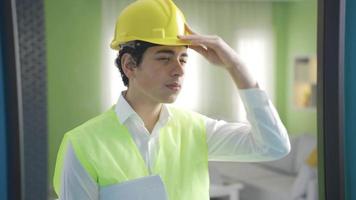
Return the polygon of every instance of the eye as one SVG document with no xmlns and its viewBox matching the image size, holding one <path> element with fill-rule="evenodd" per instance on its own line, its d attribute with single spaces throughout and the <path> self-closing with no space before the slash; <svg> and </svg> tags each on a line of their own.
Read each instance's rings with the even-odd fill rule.
<svg viewBox="0 0 356 200">
<path fill-rule="evenodd" d="M 185 59 L 180 59 L 180 62 L 184 64 L 188 63 L 187 62 L 187 60 Z"/>
<path fill-rule="evenodd" d="M 170 59 L 170 57 L 160 57 L 158 58 L 157 59 L 157 60 L 164 61 L 168 62 Z"/>
</svg>

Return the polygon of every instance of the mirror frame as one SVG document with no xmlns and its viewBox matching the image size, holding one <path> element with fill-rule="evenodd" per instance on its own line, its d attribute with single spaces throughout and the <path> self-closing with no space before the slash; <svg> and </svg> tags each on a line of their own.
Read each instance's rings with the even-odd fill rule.
<svg viewBox="0 0 356 200">
<path fill-rule="evenodd" d="M 344 152 L 344 64 L 345 6 L 345 0 L 318 0 L 318 16 L 317 51 L 318 59 L 317 102 L 318 154 L 319 199 L 333 200 L 338 199 L 345 199 L 345 178 L 344 165 L 345 165 Z"/>
<path fill-rule="evenodd" d="M 318 25 L 317 44 L 318 66 L 318 101 L 317 109 L 318 127 L 318 151 L 319 199 L 325 199 L 329 200 L 340 199 L 345 199 L 345 176 L 344 167 L 345 163 L 344 154 L 344 78 L 344 44 L 345 4 L 345 0 L 318 0 Z M 13 6 L 20 1 L 11 0 L 7 1 L 1 1 L 2 14 L 1 15 L 2 25 L 6 31 L 4 31 L 1 38 L 7 51 L 4 51 L 5 73 L 6 114 L 7 142 L 7 163 L 8 175 L 7 179 L 9 199 L 24 199 L 22 192 L 26 186 L 21 184 L 24 179 L 24 174 L 21 173 L 21 142 L 20 140 L 22 132 L 21 126 L 22 114 L 21 108 L 18 103 L 22 101 L 20 94 L 21 89 L 19 85 L 19 72 L 18 61 L 19 53 L 16 44 L 17 39 L 14 31 L 17 27 L 16 18 L 16 10 Z M 47 191 L 47 186 L 43 186 L 43 191 Z M 36 169 L 40 171 L 47 171 L 47 169 Z"/>
<path fill-rule="evenodd" d="M 21 113 L 19 105 L 20 99 L 18 91 L 19 91 L 19 86 L 18 82 L 19 76 L 18 74 L 20 70 L 16 58 L 18 53 L 15 46 L 16 37 L 15 30 L 15 22 L 13 3 L 12 1 L 1 1 L 0 2 L 1 13 L 0 17 L 2 29 L 1 38 L 3 51 L 4 73 L 4 86 L 5 108 L 5 113 L 6 143 L 6 167 L 7 175 L 6 179 L 7 189 L 7 199 L 21 199 L 22 195 L 22 186 L 21 182 L 22 178 L 21 167 L 21 150 L 20 139 L 21 131 L 20 126 L 22 117 L 20 117 L 20 113 Z"/>
</svg>

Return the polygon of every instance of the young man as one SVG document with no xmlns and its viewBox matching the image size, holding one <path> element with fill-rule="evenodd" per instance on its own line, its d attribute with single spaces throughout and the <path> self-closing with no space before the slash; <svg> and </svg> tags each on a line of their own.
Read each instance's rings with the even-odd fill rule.
<svg viewBox="0 0 356 200">
<path fill-rule="evenodd" d="M 220 37 L 201 35 L 193 32 L 188 26 L 181 11 L 169 0 L 140 0 L 131 4 L 122 12 L 117 21 L 115 35 L 111 47 L 120 51 L 116 61 L 127 89 L 123 91 L 116 105 L 108 111 L 65 134 L 58 155 L 54 180 L 55 190 L 60 199 L 153 199 L 188 200 L 209 199 L 208 160 L 253 162 L 280 159 L 291 151 L 288 135 L 273 106 L 264 91 L 260 90 L 257 83 L 237 54 Z M 214 120 L 196 113 L 171 107 L 165 104 L 174 102 L 181 88 L 187 59 L 187 48 L 192 48 L 212 63 L 223 67 L 230 75 L 239 89 L 246 108 L 250 126 L 243 123 L 230 123 Z"/>
</svg>

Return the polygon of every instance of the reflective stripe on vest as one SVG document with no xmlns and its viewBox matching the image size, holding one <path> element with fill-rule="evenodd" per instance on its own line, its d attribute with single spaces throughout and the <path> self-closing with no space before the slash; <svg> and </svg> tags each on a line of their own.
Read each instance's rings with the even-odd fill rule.
<svg viewBox="0 0 356 200">
<path fill-rule="evenodd" d="M 74 151 L 78 159 L 88 173 L 97 183 L 101 187 L 120 183 L 149 175 L 147 167 L 138 149 L 126 127 L 120 123 L 113 108 L 108 111 L 72 130 L 65 134 L 57 158 L 54 180 L 54 185 L 57 195 L 60 190 L 60 180 L 63 162 L 63 157 L 69 140 L 73 146 Z M 209 200 L 209 192 L 208 157 L 205 128 L 205 121 L 201 115 L 193 112 L 180 110 L 175 108 L 169 108 L 172 115 L 166 125 L 160 130 L 159 143 L 159 150 L 151 173 L 160 175 L 166 188 L 170 200 Z"/>
</svg>

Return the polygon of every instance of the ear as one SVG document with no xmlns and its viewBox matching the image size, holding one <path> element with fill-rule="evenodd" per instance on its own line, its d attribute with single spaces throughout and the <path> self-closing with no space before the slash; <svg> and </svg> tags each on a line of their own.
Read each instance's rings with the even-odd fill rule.
<svg viewBox="0 0 356 200">
<path fill-rule="evenodd" d="M 133 77 L 134 77 L 135 73 L 137 66 L 136 68 L 136 63 L 135 61 L 130 54 L 126 53 L 122 56 L 121 61 L 121 65 L 123 70 L 125 74 L 129 79 Z"/>
</svg>

